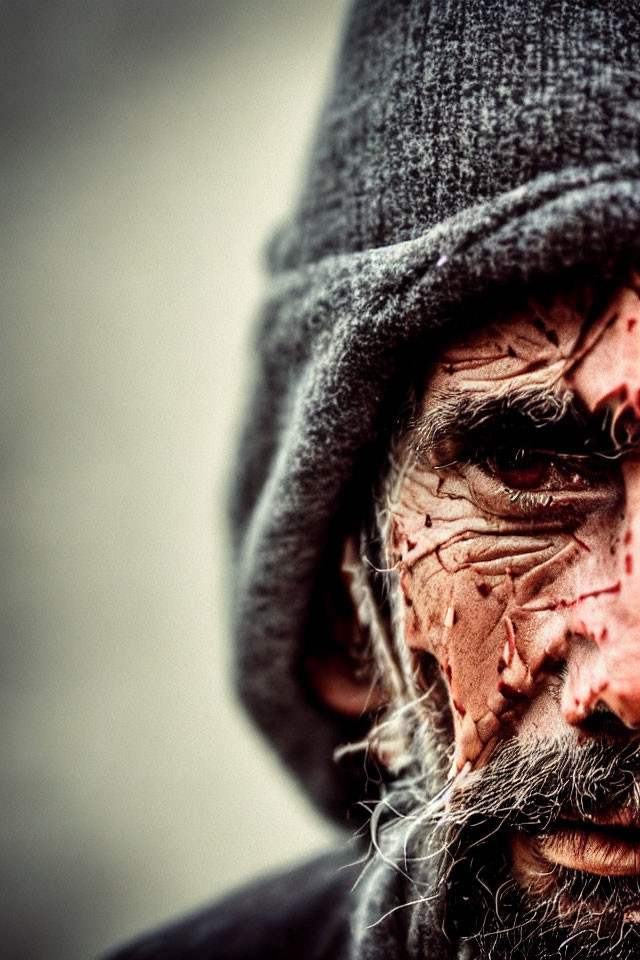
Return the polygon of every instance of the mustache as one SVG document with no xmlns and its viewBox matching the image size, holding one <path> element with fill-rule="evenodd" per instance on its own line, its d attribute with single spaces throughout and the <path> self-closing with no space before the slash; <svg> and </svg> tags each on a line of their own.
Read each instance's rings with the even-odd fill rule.
<svg viewBox="0 0 640 960">
<path fill-rule="evenodd" d="M 514 739 L 503 743 L 484 767 L 463 777 L 449 789 L 446 805 L 437 819 L 453 827 L 461 827 L 488 824 L 540 831 L 557 819 L 569 816 L 588 818 L 612 809 L 622 808 L 640 814 L 640 737 L 634 737 L 621 744 L 610 739 L 594 738 L 580 742 L 576 738 L 567 737 L 546 742 L 536 741 L 526 745 Z"/>
</svg>

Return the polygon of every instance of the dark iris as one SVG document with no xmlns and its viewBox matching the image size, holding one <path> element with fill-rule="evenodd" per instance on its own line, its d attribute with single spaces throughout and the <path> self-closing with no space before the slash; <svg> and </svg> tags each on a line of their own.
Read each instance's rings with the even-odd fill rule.
<svg viewBox="0 0 640 960">
<path fill-rule="evenodd" d="M 551 463 L 549 457 L 536 451 L 521 449 L 515 451 L 506 449 L 498 451 L 486 460 L 490 470 L 508 487 L 519 490 L 530 490 L 538 488 L 548 479 L 551 468 Z"/>
</svg>

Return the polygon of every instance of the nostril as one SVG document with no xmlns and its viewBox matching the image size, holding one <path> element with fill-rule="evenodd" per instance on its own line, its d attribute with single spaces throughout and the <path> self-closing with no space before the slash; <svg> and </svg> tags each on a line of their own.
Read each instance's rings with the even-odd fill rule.
<svg viewBox="0 0 640 960">
<path fill-rule="evenodd" d="M 618 738 L 628 738 L 630 729 L 603 701 L 598 701 L 593 710 L 580 724 L 580 728 L 584 732 L 594 736 L 598 735 L 607 736 Z"/>
</svg>

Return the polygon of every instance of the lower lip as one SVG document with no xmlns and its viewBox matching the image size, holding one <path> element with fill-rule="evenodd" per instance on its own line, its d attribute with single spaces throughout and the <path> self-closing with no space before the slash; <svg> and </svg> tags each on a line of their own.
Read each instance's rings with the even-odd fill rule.
<svg viewBox="0 0 640 960">
<path fill-rule="evenodd" d="M 559 866 L 603 876 L 631 876 L 640 874 L 640 837 L 628 840 L 592 829 L 573 829 L 564 826 L 543 836 L 527 839 L 532 846 L 532 853 L 547 862 Z"/>
</svg>

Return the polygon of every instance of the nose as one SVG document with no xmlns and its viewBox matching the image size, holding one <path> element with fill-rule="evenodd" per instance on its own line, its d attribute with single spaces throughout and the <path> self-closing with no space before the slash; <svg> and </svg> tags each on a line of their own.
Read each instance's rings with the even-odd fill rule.
<svg viewBox="0 0 640 960">
<path fill-rule="evenodd" d="M 576 605 L 570 653 L 567 658 L 568 678 L 563 691 L 562 707 L 567 723 L 580 726 L 598 707 L 610 711 L 630 729 L 640 728 L 640 458 L 635 456 L 623 459 L 621 467 L 625 493 L 624 523 L 614 549 L 613 566 L 607 566 L 613 573 L 600 591 L 596 591 L 582 603 Z"/>
<path fill-rule="evenodd" d="M 640 638 L 637 634 L 632 649 L 625 636 L 618 634 L 615 640 L 600 645 L 599 655 L 593 658 L 593 663 L 570 665 L 569 676 L 563 691 L 562 708 L 566 720 L 570 725 L 594 727 L 594 714 L 598 710 L 612 714 L 629 729 L 640 729 Z"/>
<path fill-rule="evenodd" d="M 567 661 L 569 673 L 561 702 L 568 723 L 580 724 L 600 702 L 629 727 L 640 727 L 640 457 L 636 451 L 620 460 L 625 498 L 623 521 L 611 518 L 617 529 L 609 531 L 615 538 L 612 546 L 601 541 L 590 561 L 592 580 L 600 589 L 579 591 L 572 612 L 571 635 L 580 641 L 571 643 Z M 599 319 L 589 330 L 590 339 L 569 375 L 569 381 L 591 412 L 607 409 L 611 412 L 611 429 L 624 440 L 636 440 L 640 414 L 640 298 L 635 288 L 624 284 L 617 289 Z"/>
</svg>

